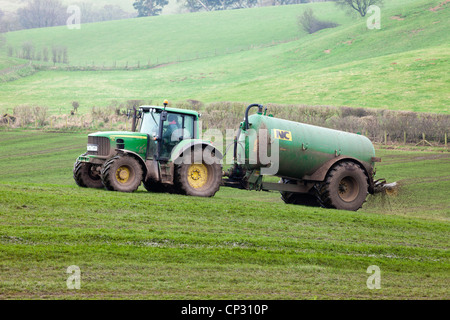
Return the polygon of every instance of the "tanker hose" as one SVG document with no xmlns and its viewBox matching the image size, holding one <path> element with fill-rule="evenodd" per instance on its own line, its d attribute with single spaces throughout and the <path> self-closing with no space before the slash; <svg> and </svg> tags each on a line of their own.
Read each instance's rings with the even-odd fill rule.
<svg viewBox="0 0 450 320">
<path fill-rule="evenodd" d="M 259 104 L 250 104 L 246 109 L 245 114 L 245 118 L 244 129 L 247 130 L 248 130 L 249 126 L 248 116 L 249 110 L 253 107 L 258 107 L 258 112 L 262 113 L 263 106 Z"/>
<path fill-rule="evenodd" d="M 234 142 L 233 159 L 235 163 L 237 159 L 237 146 L 241 131 L 241 129 L 239 128 L 235 138 Z"/>
</svg>

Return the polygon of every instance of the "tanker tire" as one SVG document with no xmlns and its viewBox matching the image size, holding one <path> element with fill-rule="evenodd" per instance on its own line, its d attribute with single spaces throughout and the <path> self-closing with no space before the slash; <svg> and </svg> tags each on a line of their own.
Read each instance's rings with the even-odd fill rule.
<svg viewBox="0 0 450 320">
<path fill-rule="evenodd" d="M 343 210 L 356 211 L 362 206 L 366 199 L 368 192 L 368 179 L 364 172 L 358 164 L 351 162 L 344 162 L 337 165 L 328 173 L 324 182 L 316 188 L 318 199 L 322 207 L 329 208 L 333 208 Z"/>
<path fill-rule="evenodd" d="M 95 168 L 94 164 L 76 161 L 74 165 L 73 173 L 73 177 L 77 185 L 81 187 L 88 188 L 104 188 L 100 175 L 96 170 L 91 170 Z"/>
<path fill-rule="evenodd" d="M 198 157 L 189 154 L 188 157 L 191 156 L 191 164 L 181 164 L 176 167 L 175 182 L 174 188 L 181 194 L 193 196 L 206 197 L 213 197 L 220 187 L 222 178 L 222 166 L 218 163 L 212 163 L 212 161 L 206 161 L 202 156 L 202 163 L 197 164 L 193 162 L 193 159 Z M 198 183 L 197 186 L 193 184 Z M 212 160 L 213 158 L 207 159 Z"/>
<path fill-rule="evenodd" d="M 133 157 L 124 155 L 126 156 L 116 156 L 106 161 L 101 170 L 101 178 L 104 186 L 110 191 L 133 192 L 140 186 L 143 175 L 143 170 L 139 162 Z"/>
<path fill-rule="evenodd" d="M 293 192 L 280 191 L 281 197 L 282 200 L 287 204 L 303 205 L 306 206 L 316 207 L 320 206 L 320 205 L 317 199 L 314 195 L 310 194 L 292 193 Z M 278 182 L 281 183 L 289 184 L 293 184 L 296 182 L 288 179 L 283 178 Z"/>
</svg>

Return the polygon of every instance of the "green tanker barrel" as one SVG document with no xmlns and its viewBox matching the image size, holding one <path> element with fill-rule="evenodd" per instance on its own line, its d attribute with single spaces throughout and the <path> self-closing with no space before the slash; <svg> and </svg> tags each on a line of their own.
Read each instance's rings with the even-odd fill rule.
<svg viewBox="0 0 450 320">
<path fill-rule="evenodd" d="M 247 169 L 256 169 L 267 166 L 267 162 L 261 161 L 260 155 L 266 154 L 274 159 L 274 152 L 279 152 L 278 172 L 273 175 L 297 179 L 302 179 L 311 175 L 326 162 L 341 156 L 357 159 L 367 166 L 373 166 L 372 157 L 376 157 L 373 145 L 369 139 L 361 135 L 315 126 L 267 116 L 258 113 L 248 116 L 250 127 L 246 130 L 243 122 L 241 126 L 241 132 L 237 149 L 237 161 L 244 164 Z M 260 143 L 261 138 L 264 142 L 263 134 L 268 144 Z M 274 144 L 278 143 L 278 148 L 272 150 Z"/>
</svg>

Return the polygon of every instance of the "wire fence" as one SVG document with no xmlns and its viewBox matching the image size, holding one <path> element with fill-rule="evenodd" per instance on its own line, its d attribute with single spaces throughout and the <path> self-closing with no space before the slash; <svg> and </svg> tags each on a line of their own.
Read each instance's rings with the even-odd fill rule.
<svg viewBox="0 0 450 320">
<path fill-rule="evenodd" d="M 68 58 L 67 63 L 58 63 L 47 61 L 32 59 L 29 61 L 37 70 L 46 70 L 85 71 L 94 71 L 99 70 L 103 71 L 114 70 L 136 70 L 153 68 L 164 65 L 176 63 L 192 61 L 209 58 L 217 56 L 232 54 L 256 49 L 260 49 L 269 47 L 298 40 L 298 37 L 279 40 L 273 40 L 269 43 L 251 44 L 237 46 L 224 48 L 219 48 L 202 51 L 196 51 L 187 53 L 172 55 L 150 56 L 146 59 L 112 60 L 103 59 L 99 60 L 76 60 L 72 61 Z M 15 50 L 18 54 L 18 58 L 23 58 L 19 50 Z"/>
</svg>

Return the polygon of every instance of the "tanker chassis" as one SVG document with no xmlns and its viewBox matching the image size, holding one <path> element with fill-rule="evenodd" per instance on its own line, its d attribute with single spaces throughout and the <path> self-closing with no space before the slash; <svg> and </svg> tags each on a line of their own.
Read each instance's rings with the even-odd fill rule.
<svg viewBox="0 0 450 320">
<path fill-rule="evenodd" d="M 200 139 L 199 114 L 195 111 L 167 107 L 167 100 L 163 106 L 144 106 L 133 110 L 132 132 L 99 132 L 88 135 L 87 152 L 78 157 L 74 165 L 73 173 L 76 183 L 81 187 L 104 188 L 113 191 L 134 192 L 142 182 L 149 192 L 169 192 L 195 196 L 212 197 L 223 185 L 247 190 L 280 191 L 282 200 L 287 204 L 314 205 L 345 210 L 358 210 L 366 200 L 367 195 L 382 191 L 385 185 L 385 180 L 374 180 L 375 172 L 374 164 L 382 160 L 375 156 L 375 150 L 369 139 L 361 135 L 275 118 L 261 104 L 250 104 L 245 111 L 244 120 L 240 125 L 233 143 L 233 155 L 231 165 L 227 171 L 222 172 L 224 156 L 212 142 Z M 279 183 L 262 181 L 264 176 L 275 176 L 280 178 Z M 257 108 L 257 112 L 249 116 L 251 108 Z"/>
</svg>

